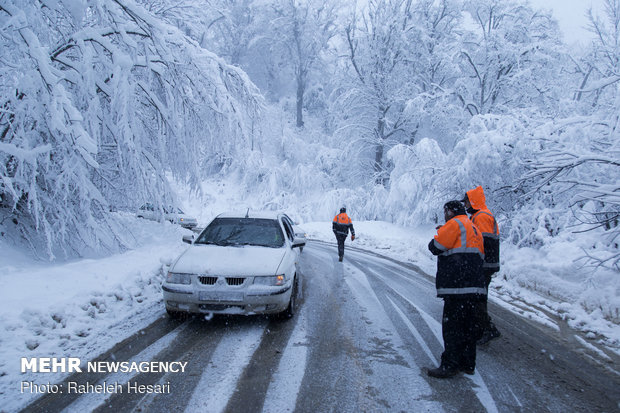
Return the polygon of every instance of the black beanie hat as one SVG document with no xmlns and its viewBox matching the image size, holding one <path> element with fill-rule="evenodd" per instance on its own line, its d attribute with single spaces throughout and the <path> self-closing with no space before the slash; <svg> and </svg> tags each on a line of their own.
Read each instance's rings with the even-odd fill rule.
<svg viewBox="0 0 620 413">
<path fill-rule="evenodd" d="M 444 206 L 444 210 L 445 209 L 452 211 L 455 215 L 465 215 L 466 213 L 465 209 L 463 205 L 460 201 L 456 200 L 450 200 L 452 201 L 448 201 Z"/>
</svg>

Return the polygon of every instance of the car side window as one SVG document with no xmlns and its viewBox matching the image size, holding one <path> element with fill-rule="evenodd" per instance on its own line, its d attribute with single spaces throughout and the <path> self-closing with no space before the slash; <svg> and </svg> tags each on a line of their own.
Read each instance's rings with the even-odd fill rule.
<svg viewBox="0 0 620 413">
<path fill-rule="evenodd" d="M 287 235 L 290 240 L 293 241 L 294 237 L 294 233 L 293 229 L 291 225 L 286 218 L 283 218 L 282 221 L 284 227 Z"/>
</svg>

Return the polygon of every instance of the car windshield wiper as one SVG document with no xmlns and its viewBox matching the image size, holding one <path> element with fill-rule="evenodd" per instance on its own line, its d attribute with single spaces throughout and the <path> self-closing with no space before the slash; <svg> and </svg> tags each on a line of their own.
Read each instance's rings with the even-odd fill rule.
<svg viewBox="0 0 620 413">
<path fill-rule="evenodd" d="M 268 246 L 264 244 L 259 244 L 251 242 L 233 242 L 231 243 L 226 243 L 227 246 L 234 246 L 238 247 L 247 246 Z"/>
<path fill-rule="evenodd" d="M 259 243 L 251 243 L 247 242 L 249 243 L 244 243 L 241 245 L 248 245 L 264 247 L 274 248 L 278 248 L 279 246 L 271 244 Z"/>
<path fill-rule="evenodd" d="M 227 246 L 232 245 L 232 244 L 225 242 L 220 242 L 208 241 L 204 240 L 206 241 L 198 241 L 194 243 L 197 244 L 214 245 L 221 246 Z"/>
<path fill-rule="evenodd" d="M 213 244 L 220 246 L 234 246 L 238 245 L 237 243 L 233 242 L 223 241 L 219 241 L 221 242 L 216 242 Z"/>
</svg>

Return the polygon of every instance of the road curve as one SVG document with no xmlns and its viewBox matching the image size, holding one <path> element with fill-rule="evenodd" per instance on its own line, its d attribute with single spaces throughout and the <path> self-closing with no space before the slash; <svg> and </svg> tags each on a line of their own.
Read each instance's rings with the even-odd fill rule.
<svg viewBox="0 0 620 413">
<path fill-rule="evenodd" d="M 617 360 L 596 363 L 562 333 L 518 316 L 502 307 L 490 304 L 490 311 L 503 336 L 479 350 L 476 375 L 461 375 L 444 381 L 426 377 L 425 368 L 437 366 L 442 351 L 441 324 L 442 301 L 436 298 L 433 280 L 412 266 L 357 250 L 347 249 L 344 262 L 338 262 L 336 246 L 310 241 L 301 255 L 302 285 L 299 311 L 292 320 L 280 320 L 273 317 L 216 317 L 209 322 L 197 316 L 183 321 L 170 320 L 165 315 L 148 327 L 102 354 L 97 360 L 134 361 L 187 361 L 184 373 L 79 373 L 67 378 L 64 383 L 75 382 L 159 385 L 170 393 L 99 393 L 46 395 L 25 408 L 30 412 L 88 411 L 157 412 L 183 411 L 190 412 L 480 412 L 611 412 L 620 410 L 620 377 L 614 367 Z"/>
</svg>

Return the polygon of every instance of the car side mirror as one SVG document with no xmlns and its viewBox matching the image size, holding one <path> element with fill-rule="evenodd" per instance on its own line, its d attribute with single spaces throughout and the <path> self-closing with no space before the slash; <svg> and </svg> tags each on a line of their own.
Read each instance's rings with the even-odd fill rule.
<svg viewBox="0 0 620 413">
<path fill-rule="evenodd" d="M 182 239 L 183 242 L 190 244 L 192 244 L 194 240 L 194 236 L 192 235 L 184 235 Z"/>
<path fill-rule="evenodd" d="M 170 267 L 172 264 L 172 260 L 173 259 L 169 258 L 160 257 L 160 263 L 164 266 Z"/>
<path fill-rule="evenodd" d="M 292 245 L 292 248 L 304 247 L 306 245 L 306 241 L 304 239 L 298 238 L 294 238 Z"/>
</svg>

